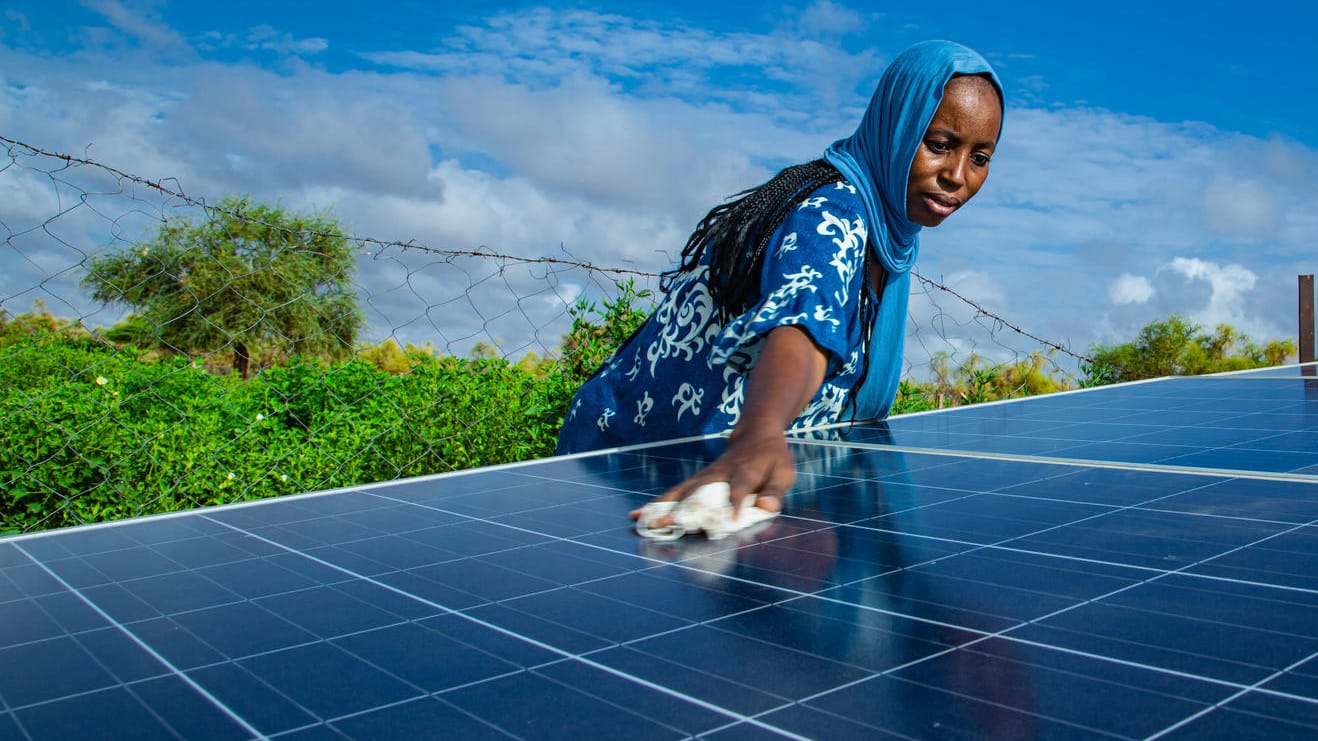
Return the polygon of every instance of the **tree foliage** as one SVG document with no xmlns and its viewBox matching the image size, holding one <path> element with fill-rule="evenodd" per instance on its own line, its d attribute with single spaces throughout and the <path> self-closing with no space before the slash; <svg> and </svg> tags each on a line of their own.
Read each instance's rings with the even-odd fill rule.
<svg viewBox="0 0 1318 741">
<path fill-rule="evenodd" d="M 250 359 L 260 352 L 338 360 L 350 356 L 362 321 L 351 282 L 354 266 L 353 248 L 332 219 L 293 214 L 279 208 L 230 197 L 221 203 L 211 219 L 199 224 L 186 220 L 167 220 L 152 240 L 93 259 L 83 282 L 97 300 L 131 307 L 135 313 L 118 331 L 136 341 L 151 340 L 168 350 L 195 356 L 227 350 L 233 354 L 233 367 L 240 376 L 248 377 Z"/>
<path fill-rule="evenodd" d="M 574 321 L 562 344 L 563 362 L 569 375 L 580 383 L 589 378 L 636 330 L 653 311 L 652 294 L 649 290 L 637 290 L 633 279 L 627 279 L 617 284 L 618 294 L 614 299 L 604 299 L 602 311 L 593 302 L 582 299 L 568 309 Z"/>
<path fill-rule="evenodd" d="M 1230 325 L 1220 324 L 1210 333 L 1184 316 L 1174 314 L 1167 319 L 1155 321 L 1145 326 L 1133 341 L 1114 345 L 1093 345 L 1088 355 L 1095 361 L 1084 368 L 1089 385 L 1177 375 L 1194 375 L 1279 365 L 1296 353 L 1294 341 L 1289 339 L 1275 340 L 1259 345 Z"/>
<path fill-rule="evenodd" d="M 36 299 L 30 312 L 13 315 L 6 309 L 0 308 L 0 347 L 28 340 L 49 337 L 59 337 L 81 339 L 91 337 L 90 333 L 77 322 L 67 319 L 58 318 L 49 311 L 43 301 Z"/>
</svg>

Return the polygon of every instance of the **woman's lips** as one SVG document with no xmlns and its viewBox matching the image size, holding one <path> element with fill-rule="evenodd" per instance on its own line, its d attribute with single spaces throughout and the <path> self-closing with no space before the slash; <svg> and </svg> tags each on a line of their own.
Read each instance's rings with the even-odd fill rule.
<svg viewBox="0 0 1318 741">
<path fill-rule="evenodd" d="M 922 197 L 929 211 L 938 217 L 945 218 L 954 212 L 960 205 L 960 201 L 954 198 L 935 195 L 925 193 Z"/>
</svg>

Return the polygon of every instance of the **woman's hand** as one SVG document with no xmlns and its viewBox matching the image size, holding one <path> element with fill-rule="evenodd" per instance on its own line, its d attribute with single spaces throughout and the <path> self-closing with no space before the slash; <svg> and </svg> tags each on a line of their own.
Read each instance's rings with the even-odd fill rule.
<svg viewBox="0 0 1318 741">
<path fill-rule="evenodd" d="M 735 513 L 745 495 L 756 494 L 756 506 L 769 511 L 781 511 L 783 497 L 795 481 L 794 461 L 786 441 L 785 432 L 818 390 L 823 381 L 827 360 L 825 352 L 817 346 L 805 331 L 793 326 L 782 326 L 771 331 L 747 381 L 746 395 L 739 420 L 730 437 L 728 447 L 714 462 L 662 494 L 654 501 L 675 501 L 684 499 L 701 485 L 723 481 L 729 482 L 731 503 Z M 639 517 L 640 509 L 631 512 L 632 520 Z"/>
</svg>

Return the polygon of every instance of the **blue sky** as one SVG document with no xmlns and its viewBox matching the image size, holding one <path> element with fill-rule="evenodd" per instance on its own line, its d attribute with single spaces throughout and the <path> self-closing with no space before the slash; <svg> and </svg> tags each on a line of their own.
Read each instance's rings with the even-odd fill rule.
<svg viewBox="0 0 1318 741">
<path fill-rule="evenodd" d="M 82 154 L 149 179 L 176 177 L 189 193 L 213 199 L 242 191 L 295 208 L 330 209 L 354 234 L 459 249 L 480 245 L 518 256 L 570 253 L 591 262 L 657 271 L 666 268 L 699 216 L 720 198 L 761 181 L 785 164 L 817 156 L 830 141 L 851 131 L 886 60 L 921 38 L 951 38 L 975 47 L 995 64 L 1007 87 L 1006 131 L 982 196 L 941 228 L 924 232 L 920 270 L 1029 331 L 1082 351 L 1094 342 L 1125 341 L 1147 322 L 1178 311 L 1207 326 L 1226 321 L 1260 340 L 1294 335 L 1295 275 L 1314 271 L 1318 242 L 1318 96 L 1311 95 L 1318 10 L 1304 2 L 908 3 L 823 1 L 790 5 L 770 2 L 338 3 L 227 2 L 223 4 L 89 0 L 10 3 L 0 21 L 0 134 L 48 149 Z M 454 289 L 442 266 L 404 257 L 361 264 L 375 333 L 443 345 L 425 302 Z M 30 306 L 33 281 L 75 286 L 73 266 L 31 256 L 46 249 L 25 235 L 22 258 L 0 254 L 0 303 L 17 312 Z M 12 171 L 0 174 L 0 219 L 11 228 L 49 216 L 49 185 Z M 984 337 L 951 338 L 974 313 L 938 296 L 913 298 L 912 326 L 939 329 L 955 353 L 994 350 Z M 500 325 L 493 334 L 506 341 L 525 330 Z"/>
</svg>

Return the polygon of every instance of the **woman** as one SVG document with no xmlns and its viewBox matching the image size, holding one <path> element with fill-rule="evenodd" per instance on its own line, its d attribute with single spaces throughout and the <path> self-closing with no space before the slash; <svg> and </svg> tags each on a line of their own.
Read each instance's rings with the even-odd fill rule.
<svg viewBox="0 0 1318 741">
<path fill-rule="evenodd" d="M 729 482 L 734 509 L 750 493 L 762 509 L 777 512 L 796 475 L 784 432 L 839 421 L 885 417 L 895 397 L 900 377 L 911 267 L 917 258 L 919 229 L 936 226 L 975 195 L 984 182 L 1000 133 L 1003 110 L 1002 86 L 989 64 L 974 51 L 953 42 L 929 41 L 908 48 L 886 68 L 856 133 L 829 146 L 823 159 L 785 169 L 768 182 L 710 210 L 689 239 L 680 266 L 665 276 L 663 300 L 650 318 L 578 391 L 559 435 L 559 454 L 731 430 L 726 450 L 713 463 L 661 495 L 657 501 L 681 500 L 706 483 Z"/>
</svg>

